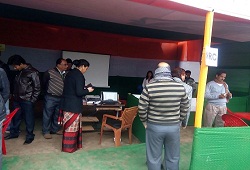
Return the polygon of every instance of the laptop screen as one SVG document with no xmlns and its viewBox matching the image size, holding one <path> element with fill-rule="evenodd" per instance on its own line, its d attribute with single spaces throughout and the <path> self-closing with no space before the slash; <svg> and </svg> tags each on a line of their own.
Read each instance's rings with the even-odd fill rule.
<svg viewBox="0 0 250 170">
<path fill-rule="evenodd" d="M 106 101 L 104 100 L 109 100 L 118 101 L 118 93 L 116 92 L 103 92 L 105 91 L 101 92 L 101 100 Z"/>
</svg>

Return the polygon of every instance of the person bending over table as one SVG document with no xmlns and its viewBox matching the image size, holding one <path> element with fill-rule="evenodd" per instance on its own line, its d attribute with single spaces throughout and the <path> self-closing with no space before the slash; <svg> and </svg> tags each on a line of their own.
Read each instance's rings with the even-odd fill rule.
<svg viewBox="0 0 250 170">
<path fill-rule="evenodd" d="M 61 105 L 61 109 L 63 112 L 63 129 L 62 150 L 63 152 L 67 152 L 71 153 L 76 151 L 78 149 L 82 148 L 82 133 L 80 120 L 81 114 L 83 108 L 82 99 L 85 95 L 94 90 L 93 87 L 85 87 L 85 79 L 83 74 L 86 72 L 89 67 L 89 62 L 84 59 L 80 59 L 78 60 L 74 60 L 73 63 L 76 67 L 66 75 L 65 79 L 63 92 Z"/>
</svg>

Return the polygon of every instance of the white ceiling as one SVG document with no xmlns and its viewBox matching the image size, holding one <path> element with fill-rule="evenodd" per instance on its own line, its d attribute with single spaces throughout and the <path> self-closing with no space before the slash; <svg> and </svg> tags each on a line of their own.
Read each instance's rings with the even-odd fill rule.
<svg viewBox="0 0 250 170">
<path fill-rule="evenodd" d="M 203 35 L 204 31 L 205 17 L 206 11 L 188 7 L 180 4 L 174 5 L 172 1 L 170 6 L 170 1 L 164 0 L 0 0 L 0 3 L 13 5 L 35 9 L 74 16 L 110 22 L 134 26 L 149 28 L 160 30 L 172 31 L 191 34 Z M 212 36 L 215 38 L 219 38 L 241 42 L 250 41 L 250 22 L 247 20 L 238 20 L 234 18 L 226 16 L 227 20 L 217 19 L 219 18 L 223 18 L 215 13 Z"/>
</svg>

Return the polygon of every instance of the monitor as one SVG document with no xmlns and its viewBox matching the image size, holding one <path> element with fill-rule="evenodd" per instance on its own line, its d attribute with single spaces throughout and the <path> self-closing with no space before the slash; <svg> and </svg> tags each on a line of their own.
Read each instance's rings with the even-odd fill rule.
<svg viewBox="0 0 250 170">
<path fill-rule="evenodd" d="M 118 93 L 116 92 L 110 92 L 102 91 L 101 94 L 101 100 L 103 101 L 110 100 L 114 101 L 118 101 Z"/>
</svg>

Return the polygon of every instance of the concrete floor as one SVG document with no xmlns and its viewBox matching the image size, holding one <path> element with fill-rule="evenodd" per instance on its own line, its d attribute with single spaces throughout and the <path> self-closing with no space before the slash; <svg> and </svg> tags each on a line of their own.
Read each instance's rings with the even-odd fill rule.
<svg viewBox="0 0 250 170">
<path fill-rule="evenodd" d="M 23 121 L 20 128 L 21 132 L 19 137 L 15 139 L 6 140 L 7 156 L 13 156 L 28 155 L 42 153 L 60 153 L 61 151 L 62 135 L 53 135 L 53 139 L 45 139 L 42 134 L 42 120 L 43 100 L 36 102 L 35 113 L 35 130 L 34 128 L 35 137 L 34 141 L 28 145 L 23 145 L 25 138 L 25 126 Z M 100 132 L 98 130 L 93 132 L 83 132 L 83 151 L 107 148 L 114 147 L 114 142 L 113 140 L 114 136 L 113 131 L 105 131 L 103 135 L 102 143 L 103 144 L 99 145 Z M 189 126 L 185 129 L 181 129 L 181 143 L 192 143 L 193 138 L 193 134 L 194 128 L 191 126 Z M 128 135 L 127 131 L 122 132 L 122 137 L 121 146 L 129 145 Z M 132 144 L 138 144 L 141 142 L 137 138 L 133 136 L 132 140 Z M 97 127 L 100 127 L 100 123 L 99 123 Z"/>
<path fill-rule="evenodd" d="M 133 137 L 133 141 L 132 145 L 129 145 L 127 132 L 122 132 L 122 138 L 121 147 L 115 147 L 114 144 L 112 131 L 105 131 L 103 137 L 102 143 L 100 146 L 99 143 L 100 132 L 83 132 L 83 147 L 82 149 L 70 154 L 69 153 L 61 152 L 62 135 L 53 135 L 53 139 L 44 139 L 41 130 L 41 121 L 36 124 L 35 133 L 36 134 L 35 139 L 30 145 L 23 145 L 25 138 L 25 127 L 22 126 L 19 138 L 15 139 L 6 140 L 7 154 L 3 156 L 3 170 L 25 170 L 29 169 L 44 170 L 44 169 L 53 170 L 63 169 L 68 170 L 74 169 L 79 170 L 85 169 L 92 170 L 118 170 L 116 169 L 125 170 L 146 170 L 147 168 L 145 163 L 146 159 L 145 151 L 145 143 L 140 143 L 137 138 Z M 188 170 L 189 168 L 191 158 L 193 134 L 194 128 L 189 126 L 185 129 L 181 129 L 181 149 L 180 170 Z"/>
<path fill-rule="evenodd" d="M 21 133 L 19 137 L 19 138 L 14 139 L 6 140 L 7 154 L 6 156 L 13 156 L 28 155 L 42 153 L 52 153 L 61 152 L 61 149 L 62 135 L 58 135 L 54 134 L 52 139 L 45 139 L 43 136 L 39 127 L 36 127 L 35 134 L 35 139 L 31 144 L 27 145 L 23 145 L 23 143 L 25 139 L 25 127 L 21 128 Z M 114 135 L 112 131 L 105 131 L 103 136 L 102 143 L 100 146 L 99 143 L 100 132 L 83 132 L 83 149 L 84 151 L 100 149 L 114 147 L 114 143 L 113 139 Z M 193 132 L 194 128 L 190 126 L 185 129 L 181 129 L 181 143 L 188 143 L 192 142 L 193 136 Z M 121 144 L 122 146 L 129 145 L 128 136 L 127 130 L 122 133 L 122 139 Z M 137 139 L 137 138 L 133 136 L 132 144 L 137 144 L 141 142 Z"/>
<path fill-rule="evenodd" d="M 34 169 L 35 166 L 37 170 L 50 169 L 48 170 L 67 169 L 90 169 L 115 170 L 118 169 L 113 167 L 118 164 L 125 166 L 119 169 L 127 169 L 146 170 L 147 168 L 145 162 L 145 144 L 140 144 L 140 142 L 137 138 L 133 136 L 132 145 L 129 145 L 127 131 L 122 132 L 122 136 L 121 147 L 115 148 L 113 139 L 114 135 L 112 131 L 105 131 L 103 137 L 101 146 L 99 143 L 100 132 L 98 130 L 94 132 L 83 132 L 83 148 L 72 154 L 64 153 L 61 152 L 62 135 L 53 135 L 53 139 L 44 139 L 42 132 L 42 107 L 43 109 L 42 101 L 39 101 L 35 108 L 35 116 L 36 120 L 34 133 L 36 134 L 35 139 L 30 145 L 23 145 L 25 138 L 25 126 L 22 122 L 21 131 L 19 138 L 6 140 L 7 155 L 3 155 L 3 169 L 12 170 L 20 169 L 18 170 Z M 189 166 L 191 156 L 193 135 L 194 127 L 189 126 L 185 129 L 181 129 L 181 153 L 180 170 L 187 170 Z M 121 162 L 119 154 L 127 155 L 123 158 L 123 162 Z M 84 158 L 85 161 L 82 162 L 76 161 Z M 114 159 L 110 160 L 109 156 L 113 156 Z M 96 127 L 100 127 L 100 125 Z"/>
<path fill-rule="evenodd" d="M 62 135 L 55 135 L 57 134 L 52 135 L 52 139 L 45 139 L 42 134 L 41 130 L 35 130 L 35 139 L 31 144 L 27 145 L 23 145 L 23 143 L 25 139 L 25 129 L 21 127 L 21 132 L 19 137 L 15 139 L 11 139 L 4 141 L 6 142 L 7 152 L 7 156 L 27 155 L 39 153 L 50 153 L 61 152 Z M 104 132 L 101 145 L 99 143 L 100 136 L 100 132 L 96 132 L 94 131 L 92 132 L 84 132 L 82 133 L 83 141 L 83 146 L 82 150 L 90 150 L 114 147 L 114 143 L 113 138 L 114 135 L 112 131 L 106 131 Z M 121 145 L 129 145 L 128 135 L 127 131 L 123 131 L 125 132 L 122 132 L 122 138 Z M 133 144 L 137 144 L 141 142 L 137 139 L 134 135 L 132 140 Z"/>
</svg>

